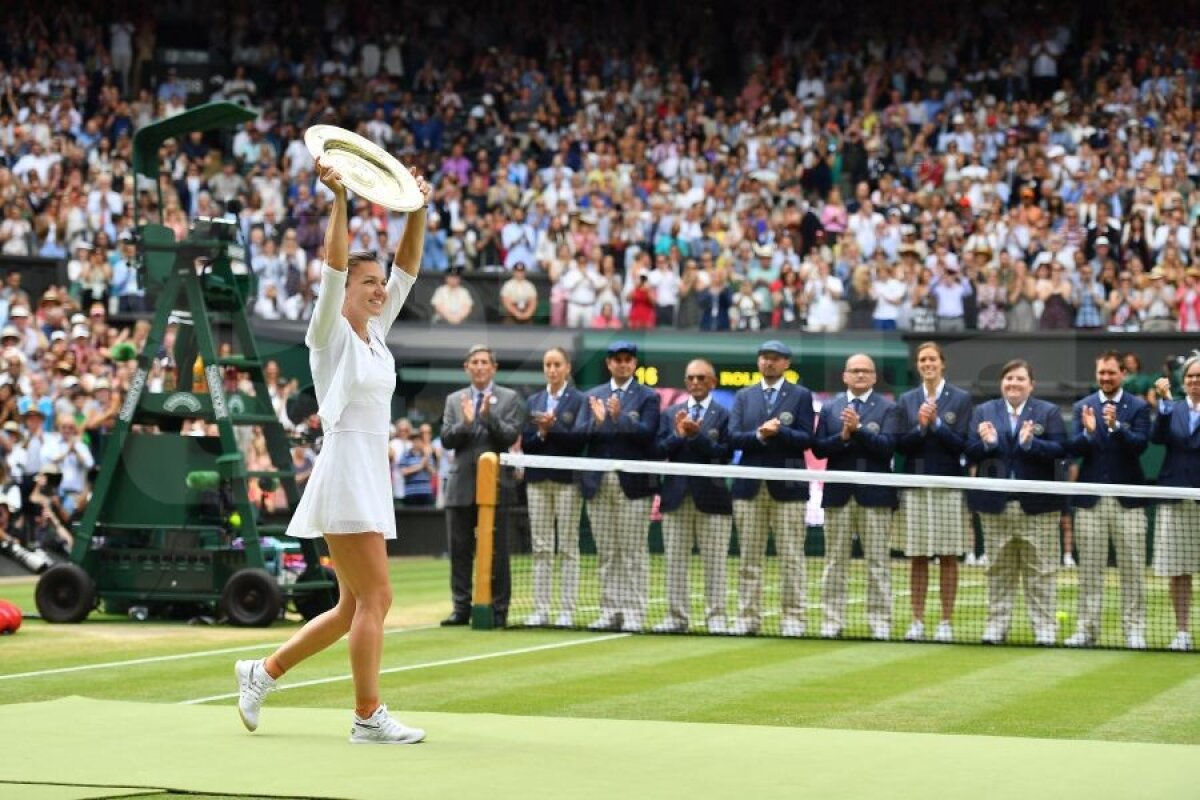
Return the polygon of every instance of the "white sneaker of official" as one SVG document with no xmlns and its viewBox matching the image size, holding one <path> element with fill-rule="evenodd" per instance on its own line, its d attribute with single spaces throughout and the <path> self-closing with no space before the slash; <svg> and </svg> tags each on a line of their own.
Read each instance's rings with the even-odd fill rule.
<svg viewBox="0 0 1200 800">
<path fill-rule="evenodd" d="M 934 636 L 934 641 L 941 643 L 952 643 L 954 640 L 954 636 L 951 622 L 943 620 L 937 626 Z"/>
<path fill-rule="evenodd" d="M 759 630 L 759 621 L 743 618 L 737 618 L 729 630 L 730 634 L 736 636 L 753 636 L 758 634 Z"/>
<path fill-rule="evenodd" d="M 1127 643 L 1127 648 L 1134 650 L 1147 650 L 1147 643 L 1145 637 L 1141 634 L 1137 633 L 1133 633 L 1128 636 Z"/>
<path fill-rule="evenodd" d="M 781 636 L 789 638 L 799 638 L 804 636 L 806 631 L 805 623 L 801 620 L 793 618 L 784 619 L 781 625 Z"/>
<path fill-rule="evenodd" d="M 672 616 L 668 616 L 651 628 L 654 633 L 667 634 L 679 634 L 686 633 L 688 629 L 688 623 L 681 619 Z"/>
<path fill-rule="evenodd" d="M 253 733 L 258 727 L 260 709 L 266 695 L 277 687 L 276 681 L 266 672 L 263 659 L 257 660 L 240 660 L 235 663 L 235 676 L 238 686 L 238 711 L 244 726 Z"/>
<path fill-rule="evenodd" d="M 549 621 L 549 614 L 542 612 L 534 612 L 525 619 L 524 624 L 527 627 L 543 627 L 547 625 Z"/>
<path fill-rule="evenodd" d="M 1069 637 L 1063 642 L 1064 646 L 1074 648 L 1080 648 L 1091 647 L 1094 643 L 1090 635 L 1085 631 L 1079 630 Z"/>
<path fill-rule="evenodd" d="M 610 631 L 620 629 L 621 615 L 617 613 L 605 611 L 592 623 L 587 626 L 589 630 L 598 631 Z"/>
<path fill-rule="evenodd" d="M 982 644 L 997 645 L 1002 644 L 1005 637 L 1005 633 L 997 627 L 991 626 L 987 626 L 984 631 L 981 638 Z"/>
<path fill-rule="evenodd" d="M 905 635 L 905 641 L 923 641 L 925 637 L 925 627 L 923 622 L 918 620 L 913 622 Z"/>
<path fill-rule="evenodd" d="M 555 627 L 560 628 L 574 628 L 574 622 L 573 615 L 568 612 L 561 612 L 555 621 Z"/>
<path fill-rule="evenodd" d="M 349 742 L 356 744 L 413 744 L 422 741 L 427 734 L 423 729 L 408 727 L 391 717 L 385 705 L 381 704 L 367 719 L 360 718 L 355 714 Z"/>
<path fill-rule="evenodd" d="M 1185 652 L 1193 650 L 1193 640 L 1190 632 L 1179 631 L 1169 646 L 1168 650 L 1179 652 Z"/>
</svg>

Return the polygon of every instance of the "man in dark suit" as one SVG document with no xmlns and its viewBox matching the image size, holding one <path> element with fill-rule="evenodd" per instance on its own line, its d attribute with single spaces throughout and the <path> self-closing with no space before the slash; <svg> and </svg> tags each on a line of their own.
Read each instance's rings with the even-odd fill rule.
<svg viewBox="0 0 1200 800">
<path fill-rule="evenodd" d="M 909 642 L 925 639 L 924 623 L 930 559 L 938 559 L 941 606 L 941 617 L 934 635 L 935 642 L 953 642 L 952 620 L 958 585 L 958 558 L 974 550 L 973 531 L 963 491 L 955 489 L 915 487 L 903 490 L 901 498 L 900 528 L 904 535 L 904 551 L 911 561 L 911 598 L 913 621 L 905 637 Z M 921 385 L 901 395 L 898 401 L 901 432 L 896 450 L 904 456 L 904 472 L 915 475 L 963 476 L 966 472 L 961 458 L 966 445 L 973 404 L 969 393 L 945 381 L 945 360 L 940 346 L 933 342 L 924 342 L 916 348 L 916 366 L 921 378 Z"/>
<path fill-rule="evenodd" d="M 980 513 L 988 558 L 989 607 L 982 642 L 997 645 L 1007 637 L 1018 585 L 1024 580 L 1027 605 L 1037 645 L 1052 646 L 1057 640 L 1055 577 L 1059 552 L 1058 531 L 1065 500 L 1061 495 L 983 491 L 968 492 L 968 507 Z M 1025 360 L 1015 359 L 1003 365 L 1000 382 L 1002 397 L 975 406 L 966 451 L 969 462 L 976 464 L 978 478 L 1055 481 L 1057 477 L 1057 461 L 1066 455 L 1066 433 L 1058 406 L 1032 397 L 1034 382 L 1031 368 Z"/>
<path fill-rule="evenodd" d="M 561 560 L 559 591 L 559 614 L 554 623 L 557 627 L 573 627 L 579 580 L 579 535 L 582 499 L 571 471 L 530 467 L 526 469 L 524 477 L 527 491 L 533 554 L 534 613 L 524 623 L 530 626 L 549 625 L 557 531 L 557 551 Z M 583 439 L 573 429 L 580 416 L 584 400 L 583 394 L 568 383 L 571 362 L 564 349 L 552 346 L 543 356 L 543 369 L 548 386 L 527 398 L 529 417 L 522 431 L 522 449 L 526 454 L 567 457 L 579 456 L 583 450 Z"/>
<path fill-rule="evenodd" d="M 773 531 L 780 560 L 781 635 L 793 637 L 804 635 L 806 624 L 806 589 L 804 551 L 807 481 L 774 480 L 765 482 L 755 479 L 738 479 L 733 483 L 734 517 L 740 542 L 739 615 L 730 632 L 739 635 L 757 634 L 762 616 L 763 569 L 768 537 Z M 784 377 L 790 365 L 791 349 L 779 340 L 768 340 L 759 347 L 757 364 L 761 380 L 737 392 L 729 419 L 731 449 L 741 452 L 740 465 L 781 468 L 804 468 L 804 452 L 810 448 L 816 419 L 810 391 Z"/>
<path fill-rule="evenodd" d="M 1155 382 L 1159 408 L 1151 433 L 1151 442 L 1165 446 L 1165 454 L 1158 480 L 1160 486 L 1200 488 L 1200 355 L 1192 354 L 1180 369 L 1184 395 L 1176 400 L 1172 396 L 1171 381 L 1166 376 Z M 1167 648 L 1173 651 L 1191 651 L 1194 647 L 1190 626 L 1190 612 L 1193 596 L 1193 575 L 1200 570 L 1200 502 L 1163 502 L 1157 507 L 1154 544 L 1154 569 L 1157 576 L 1168 578 L 1177 627 L 1177 634 Z"/>
<path fill-rule="evenodd" d="M 648 526 L 658 479 L 648 474 L 587 471 L 581 475 L 581 484 L 599 560 L 601 614 L 589 629 L 640 632 L 643 628 L 647 603 L 649 558 L 648 549 Z M 658 393 L 638 383 L 633 377 L 637 367 L 637 346 L 628 341 L 615 341 L 607 348 L 606 363 L 611 379 L 587 392 L 575 430 L 586 440 L 587 457 L 630 460 L 652 459 L 660 414 Z"/>
<path fill-rule="evenodd" d="M 821 501 L 825 512 L 826 557 L 822 585 L 825 614 L 821 632 L 822 638 L 837 638 L 844 629 L 847 598 L 847 569 L 851 557 L 852 537 L 857 534 L 864 550 L 868 569 L 868 595 L 867 618 L 872 637 L 880 641 L 891 638 L 891 579 L 889 531 L 891 518 L 899 502 L 895 488 L 874 485 L 866 474 L 859 483 L 825 482 Z M 813 447 L 814 455 L 828 459 L 827 469 L 867 473 L 890 473 L 892 457 L 900 431 L 899 414 L 896 405 L 873 391 L 876 380 L 875 363 L 865 353 L 849 356 L 842 375 L 847 391 L 834 397 L 821 408 Z"/>
<path fill-rule="evenodd" d="M 450 470 L 444 493 L 451 567 L 452 612 L 441 625 L 466 625 L 469 621 L 472 602 L 472 575 L 478 509 L 475 500 L 477 460 L 484 452 L 506 452 L 517 439 L 525 416 L 525 403 L 515 391 L 493 384 L 497 366 L 493 351 L 486 345 L 477 344 L 469 348 L 464 368 L 472 384 L 449 395 L 445 403 L 441 432 L 442 445 L 455 451 L 454 463 Z M 497 526 L 494 539 L 493 582 L 494 623 L 502 628 L 506 623 L 511 589 L 507 543 L 502 526 Z"/>
<path fill-rule="evenodd" d="M 694 543 L 698 544 L 705 573 L 706 626 L 710 634 L 726 634 L 726 565 L 732 529 L 732 499 L 724 480 L 719 478 L 667 476 L 664 480 L 660 495 L 667 573 L 667 614 L 653 631 L 663 633 L 682 633 L 687 631 L 690 617 L 689 562 Z M 711 464 L 727 464 L 729 459 L 728 412 L 712 400 L 711 392 L 717 383 L 714 366 L 704 358 L 688 362 L 685 372 L 685 383 L 689 398 L 667 408 L 661 417 L 657 442 L 657 454 L 671 462 Z"/>
<path fill-rule="evenodd" d="M 1121 581 L 1123 631 L 1129 649 L 1146 649 L 1144 581 L 1147 525 L 1144 499 L 1080 494 L 1072 498 L 1075 511 L 1075 541 L 1080 552 L 1077 630 L 1063 642 L 1068 647 L 1085 647 L 1095 645 L 1100 631 L 1104 583 L 1110 537 L 1114 544 Z M 1139 458 L 1148 446 L 1150 430 L 1149 405 L 1141 398 L 1123 391 L 1122 383 L 1126 376 L 1121 353 L 1107 350 L 1095 359 L 1098 390 L 1073 405 L 1074 434 L 1068 445 L 1071 454 L 1081 457 L 1078 481 L 1092 483 L 1144 484 L 1145 479 Z"/>
</svg>

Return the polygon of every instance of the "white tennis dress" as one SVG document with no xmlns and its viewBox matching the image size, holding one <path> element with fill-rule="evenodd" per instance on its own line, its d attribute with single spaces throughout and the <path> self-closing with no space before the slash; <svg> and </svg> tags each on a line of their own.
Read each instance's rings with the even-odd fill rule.
<svg viewBox="0 0 1200 800">
<path fill-rule="evenodd" d="M 304 343 L 310 348 L 310 361 L 324 434 L 323 444 L 302 497 L 289 524 L 287 536 L 312 539 L 325 535 L 378 531 L 390 540 L 396 537 L 388 452 L 391 402 L 396 380 L 395 362 L 385 343 L 385 336 L 399 312 L 416 278 L 393 265 L 382 313 L 368 322 L 369 343 L 361 340 L 341 313 L 348 273 L 324 265 L 320 292 Z"/>
</svg>

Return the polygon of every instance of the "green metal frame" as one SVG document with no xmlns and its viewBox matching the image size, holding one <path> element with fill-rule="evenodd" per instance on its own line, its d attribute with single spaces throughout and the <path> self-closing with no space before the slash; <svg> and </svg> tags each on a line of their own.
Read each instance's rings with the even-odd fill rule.
<svg viewBox="0 0 1200 800">
<path fill-rule="evenodd" d="M 245 309 L 256 293 L 256 278 L 247 270 L 234 273 L 233 263 L 245 261 L 242 245 L 220 238 L 203 238 L 195 233 L 182 243 L 160 224 L 140 224 L 139 253 L 146 286 L 158 290 L 151 328 L 102 459 L 92 497 L 77 528 L 71 558 L 95 580 L 97 597 L 106 602 L 207 602 L 219 600 L 228 577 L 242 567 L 267 568 L 261 536 L 284 534 L 285 526 L 261 525 L 248 496 L 249 479 L 277 478 L 292 510 L 300 503 L 288 438 L 270 403 L 264 368 Z M 179 306 L 191 310 L 197 353 L 204 363 L 207 395 L 183 390 L 150 395 L 145 388 L 154 357 L 163 345 L 171 311 Z M 157 174 L 159 145 L 169 137 L 253 120 L 257 114 L 233 103 L 210 104 L 140 129 L 134 136 L 134 167 L 140 174 Z M 233 504 L 225 519 L 204 518 L 196 493 L 184 486 L 188 472 L 216 471 Z M 306 538 L 299 543 L 306 567 L 302 581 L 279 587 L 285 599 L 334 588 L 335 583 L 322 576 L 316 542 Z M 274 469 L 249 472 L 236 440 L 235 426 L 261 425 Z M 153 426 L 199 417 L 216 424 L 217 436 L 190 440 L 177 433 L 156 432 Z M 232 366 L 249 374 L 255 394 L 227 396 L 223 384 L 223 367 Z M 214 325 L 230 326 L 239 355 L 219 358 Z M 242 537 L 244 549 L 230 546 L 234 536 Z M 176 547 L 170 542 L 182 534 L 186 541 Z M 105 537 L 102 546 L 93 546 L 97 535 Z"/>
</svg>

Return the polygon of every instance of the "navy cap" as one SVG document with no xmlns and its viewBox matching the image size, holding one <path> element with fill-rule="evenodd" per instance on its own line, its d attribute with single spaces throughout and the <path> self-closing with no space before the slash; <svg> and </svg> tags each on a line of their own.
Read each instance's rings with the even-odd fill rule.
<svg viewBox="0 0 1200 800">
<path fill-rule="evenodd" d="M 768 340 L 760 345 L 758 349 L 758 354 L 769 353 L 774 353 L 790 359 L 792 355 L 791 349 L 779 340 Z"/>
<path fill-rule="evenodd" d="M 608 356 L 612 356 L 623 352 L 628 353 L 636 357 L 638 354 L 638 349 L 636 345 L 631 342 L 624 340 L 619 340 L 611 343 L 606 350 Z"/>
</svg>

